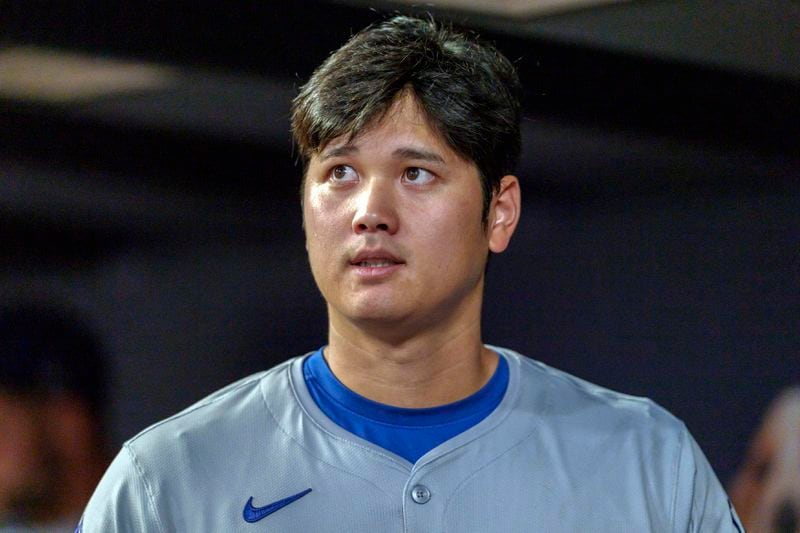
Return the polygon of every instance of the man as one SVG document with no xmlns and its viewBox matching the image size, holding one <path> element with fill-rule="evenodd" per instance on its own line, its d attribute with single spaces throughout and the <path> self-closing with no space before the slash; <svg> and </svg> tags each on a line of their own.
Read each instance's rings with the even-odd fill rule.
<svg viewBox="0 0 800 533">
<path fill-rule="evenodd" d="M 76 318 L 51 308 L 23 305 L 0 309 L 0 531 L 73 531 L 74 526 L 108 463 L 102 413 L 104 382 L 103 361 L 98 343 L 91 334 Z"/>
<path fill-rule="evenodd" d="M 84 515 L 84 531 L 479 532 L 564 531 L 735 531 L 740 527 L 722 488 L 683 424 L 651 402 L 603 390 L 507 350 L 481 344 L 480 316 L 488 253 L 501 253 L 509 243 L 520 215 L 520 186 L 512 172 L 519 155 L 520 86 L 512 65 L 493 48 L 425 20 L 397 17 L 357 34 L 318 69 L 293 103 L 293 133 L 304 163 L 302 203 L 309 263 L 329 312 L 329 344 L 322 349 L 236 383 L 129 441 L 106 474 Z"/>
</svg>

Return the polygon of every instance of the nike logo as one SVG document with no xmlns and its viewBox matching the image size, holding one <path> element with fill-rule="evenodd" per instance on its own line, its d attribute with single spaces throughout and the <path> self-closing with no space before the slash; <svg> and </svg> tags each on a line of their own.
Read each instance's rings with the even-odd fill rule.
<svg viewBox="0 0 800 533">
<path fill-rule="evenodd" d="M 253 507 L 253 497 L 251 496 L 245 505 L 243 512 L 243 516 L 244 520 L 250 523 L 254 523 L 259 521 L 273 513 L 296 501 L 312 491 L 313 489 L 309 488 L 296 494 L 272 503 L 262 507 Z"/>
</svg>

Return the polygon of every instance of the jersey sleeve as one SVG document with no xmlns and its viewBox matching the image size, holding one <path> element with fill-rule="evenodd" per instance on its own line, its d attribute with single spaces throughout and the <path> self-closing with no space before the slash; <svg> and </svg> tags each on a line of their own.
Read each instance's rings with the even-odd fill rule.
<svg viewBox="0 0 800 533">
<path fill-rule="evenodd" d="M 131 449 L 126 444 L 113 461 L 99 483 L 86 508 L 76 533 L 125 532 L 165 532 L 159 520 L 151 491 Z"/>
<path fill-rule="evenodd" d="M 682 431 L 675 490 L 674 523 L 676 532 L 705 533 L 744 533 L 744 529 L 724 490 L 703 453 L 684 425 Z"/>
</svg>

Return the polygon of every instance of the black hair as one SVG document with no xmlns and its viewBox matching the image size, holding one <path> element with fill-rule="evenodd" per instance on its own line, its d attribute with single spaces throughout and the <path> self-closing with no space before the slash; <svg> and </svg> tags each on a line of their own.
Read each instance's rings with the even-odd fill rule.
<svg viewBox="0 0 800 533">
<path fill-rule="evenodd" d="M 38 394 L 44 396 L 62 393 L 70 393 L 83 400 L 101 424 L 104 413 L 106 382 L 106 360 L 98 340 L 83 321 L 73 313 L 43 305 L 15 305 L 0 309 L 0 389 L 19 394 Z"/>
<path fill-rule="evenodd" d="M 493 45 L 480 41 L 476 35 L 456 31 L 431 19 L 397 16 L 360 31 L 318 67 L 293 101 L 292 110 L 292 130 L 305 172 L 310 158 L 332 140 L 347 134 L 351 139 L 371 123 L 382 118 L 399 94 L 410 89 L 433 128 L 456 153 L 475 163 L 480 175 L 484 199 L 483 218 L 487 216 L 492 196 L 498 190 L 502 176 L 513 172 L 520 155 L 521 84 L 513 65 Z"/>
</svg>

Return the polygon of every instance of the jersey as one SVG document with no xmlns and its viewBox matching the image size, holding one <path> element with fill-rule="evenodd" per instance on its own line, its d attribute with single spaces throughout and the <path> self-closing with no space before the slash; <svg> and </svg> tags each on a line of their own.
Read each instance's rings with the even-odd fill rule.
<svg viewBox="0 0 800 533">
<path fill-rule="evenodd" d="M 85 511 L 81 527 L 84 532 L 206 532 L 227 531 L 440 533 L 558 531 L 635 532 L 743 532 L 718 480 L 684 424 L 651 401 L 608 391 L 509 350 L 492 347 L 508 362 L 509 380 L 505 395 L 495 410 L 480 422 L 429 451 L 412 463 L 343 429 L 322 413 L 305 387 L 302 356 L 235 383 L 178 414 L 151 427 L 125 443 L 98 486 Z"/>
</svg>

